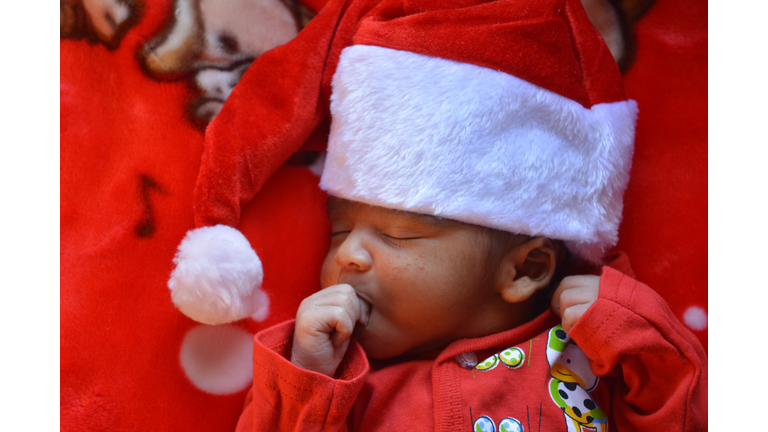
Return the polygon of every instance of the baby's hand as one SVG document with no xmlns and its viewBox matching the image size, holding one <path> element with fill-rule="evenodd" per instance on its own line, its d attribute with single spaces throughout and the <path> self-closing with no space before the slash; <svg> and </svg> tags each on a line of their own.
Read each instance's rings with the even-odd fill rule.
<svg viewBox="0 0 768 432">
<path fill-rule="evenodd" d="M 600 277 L 591 275 L 581 275 L 565 277 L 554 292 L 551 303 L 552 310 L 561 317 L 562 326 L 563 330 L 567 333 L 579 319 L 598 298 Z"/>
<path fill-rule="evenodd" d="M 306 298 L 301 304 L 298 310 L 296 319 L 291 362 L 301 368 L 333 376 L 338 366 L 345 354 L 356 322 L 366 325 L 369 314 L 369 304 L 359 299 L 351 286 L 347 284 L 340 284 L 328 287 Z"/>
</svg>

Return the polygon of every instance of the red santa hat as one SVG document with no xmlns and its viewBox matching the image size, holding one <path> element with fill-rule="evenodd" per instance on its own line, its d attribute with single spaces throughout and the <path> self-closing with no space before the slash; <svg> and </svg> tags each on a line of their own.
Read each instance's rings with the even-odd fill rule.
<svg viewBox="0 0 768 432">
<path fill-rule="evenodd" d="M 616 63 L 578 0 L 516 1 L 478 1 L 334 0 L 290 43 L 265 54 L 252 65 L 206 134 L 206 147 L 195 192 L 195 218 L 198 228 L 190 232 L 180 246 L 169 285 L 175 305 L 191 318 L 213 325 L 245 318 L 260 308 L 262 270 L 257 255 L 237 229 L 241 206 L 250 200 L 269 177 L 311 134 L 330 113 L 331 129 L 321 187 L 332 195 L 379 206 L 439 216 L 507 231 L 564 240 L 571 253 L 597 263 L 605 251 L 615 244 L 632 157 L 637 105 L 627 98 Z"/>
</svg>

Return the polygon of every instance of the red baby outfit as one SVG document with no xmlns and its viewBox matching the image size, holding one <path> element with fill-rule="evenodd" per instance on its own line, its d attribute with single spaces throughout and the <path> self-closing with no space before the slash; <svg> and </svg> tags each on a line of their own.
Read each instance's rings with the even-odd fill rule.
<svg viewBox="0 0 768 432">
<path fill-rule="evenodd" d="M 455 341 L 436 356 L 400 362 L 368 362 L 362 348 L 353 340 L 334 378 L 296 367 L 289 361 L 294 325 L 292 320 L 256 334 L 254 352 L 254 387 L 248 395 L 237 431 L 358 431 L 397 430 L 452 431 L 467 430 L 490 431 L 637 431 L 698 431 L 707 429 L 707 357 L 701 344 L 672 314 L 663 300 L 650 288 L 611 267 L 602 268 L 599 297 L 567 335 L 559 329 L 557 316 L 549 310 L 526 324 L 504 332 L 480 338 Z M 473 370 L 462 368 L 453 357 L 466 352 L 474 352 L 481 361 Z M 578 371 L 578 357 L 588 356 L 580 378 L 569 379 L 571 370 Z M 628 269 L 627 261 L 622 257 L 611 266 Z"/>
</svg>

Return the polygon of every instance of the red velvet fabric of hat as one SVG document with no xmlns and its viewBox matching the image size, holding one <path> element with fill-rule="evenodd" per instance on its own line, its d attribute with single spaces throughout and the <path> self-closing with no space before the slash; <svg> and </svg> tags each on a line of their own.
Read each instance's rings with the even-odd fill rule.
<svg viewBox="0 0 768 432">
<path fill-rule="evenodd" d="M 627 96 L 620 79 L 617 79 L 615 61 L 587 17 L 580 3 L 563 1 L 514 2 L 450 1 L 415 2 L 388 1 L 383 3 L 362 20 L 352 39 L 354 44 L 380 46 L 468 63 L 504 72 L 578 102 L 588 108 L 595 104 L 625 100 Z"/>
</svg>

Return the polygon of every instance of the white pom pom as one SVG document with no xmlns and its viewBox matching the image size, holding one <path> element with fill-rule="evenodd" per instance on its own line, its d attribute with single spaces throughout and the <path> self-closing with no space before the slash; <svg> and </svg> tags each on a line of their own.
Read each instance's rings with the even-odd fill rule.
<svg viewBox="0 0 768 432">
<path fill-rule="evenodd" d="M 246 238 L 236 229 L 223 225 L 209 226 L 189 231 L 179 246 L 178 251 L 173 261 L 176 265 L 168 284 L 173 302 L 180 311 L 193 320 L 210 325 L 224 324 L 246 318 L 260 307 L 254 299 L 265 298 L 265 294 L 259 290 L 263 277 L 262 264 Z"/>
</svg>

